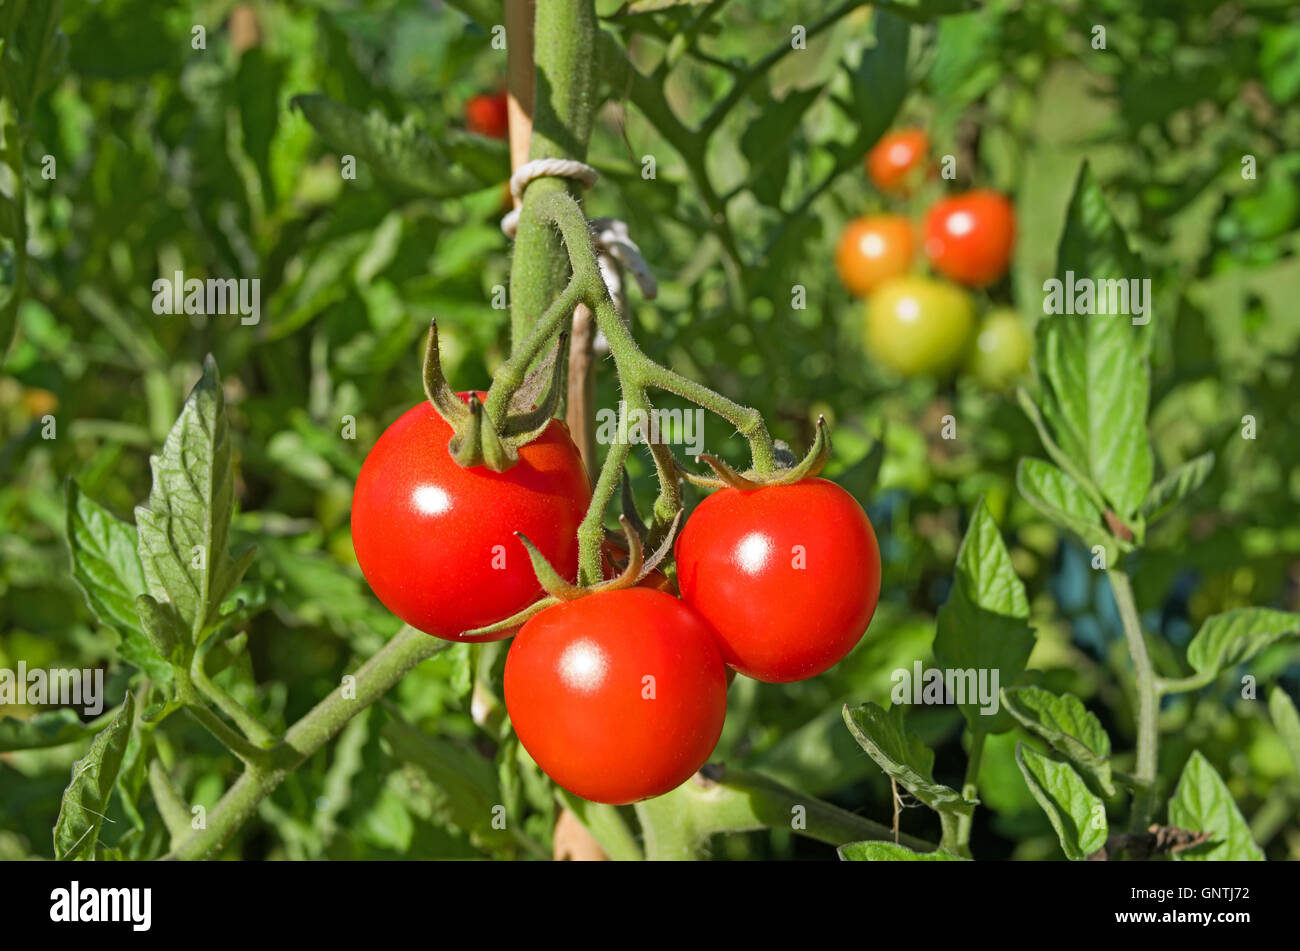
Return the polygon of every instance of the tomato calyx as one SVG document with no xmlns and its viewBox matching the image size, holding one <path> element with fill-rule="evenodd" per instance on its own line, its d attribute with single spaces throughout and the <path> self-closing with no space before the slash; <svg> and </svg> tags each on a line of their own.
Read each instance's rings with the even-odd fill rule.
<svg viewBox="0 0 1300 951">
<path fill-rule="evenodd" d="M 489 419 L 477 394 L 472 392 L 465 400 L 449 385 L 441 368 L 436 320 L 431 320 L 422 370 L 424 393 L 434 408 L 454 431 L 447 447 L 453 460 L 463 468 L 483 466 L 495 472 L 504 472 L 517 462 L 519 449 L 539 437 L 555 415 L 562 387 L 563 362 L 557 358 L 561 352 L 567 353 L 567 333 L 561 333 L 556 344 L 538 367 L 530 373 L 510 397 L 503 424 L 498 427 Z"/>
<path fill-rule="evenodd" d="M 824 416 L 819 415 L 813 444 L 802 460 L 795 461 L 788 451 L 778 452 L 778 467 L 770 471 L 760 471 L 753 469 L 740 473 L 719 458 L 708 454 L 697 455 L 696 462 L 706 464 L 713 472 L 712 476 L 693 472 L 678 465 L 678 470 L 685 480 L 698 487 L 710 489 L 733 488 L 747 491 L 766 486 L 789 485 L 817 476 L 830 458 L 831 446 L 829 428 Z"/>
<path fill-rule="evenodd" d="M 564 578 L 528 538 L 522 533 L 514 533 L 527 550 L 535 574 L 546 595 L 514 615 L 491 625 L 465 632 L 461 637 L 476 637 L 518 629 L 528 620 L 547 608 L 566 601 L 572 601 L 592 594 L 636 587 L 655 571 L 672 550 L 675 537 L 683 513 L 679 511 L 670 525 L 662 544 L 647 558 L 644 554 L 644 544 L 627 516 L 620 515 L 619 520 L 627 553 L 627 560 L 619 576 L 588 586 L 577 585 Z"/>
</svg>

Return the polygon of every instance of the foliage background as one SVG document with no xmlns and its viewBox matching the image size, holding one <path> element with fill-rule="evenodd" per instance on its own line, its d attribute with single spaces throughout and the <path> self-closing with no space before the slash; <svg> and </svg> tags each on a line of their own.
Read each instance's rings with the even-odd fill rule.
<svg viewBox="0 0 1300 951">
<path fill-rule="evenodd" d="M 867 504 L 885 555 L 885 594 L 868 638 L 834 671 L 801 685 L 736 682 L 718 755 L 885 822 L 891 812 L 888 783 L 842 727 L 842 702 L 887 701 L 892 670 L 926 658 L 968 511 L 984 495 L 1028 587 L 1039 640 L 1031 661 L 1035 682 L 1081 695 L 1122 747 L 1132 746 L 1133 696 L 1108 685 L 1130 680 L 1115 603 L 1084 551 L 1044 524 L 1014 491 L 1016 460 L 1038 453 L 1036 435 L 1011 396 L 959 380 L 898 382 L 873 366 L 859 347 L 859 308 L 836 283 L 833 244 L 847 218 L 885 205 L 860 170 L 870 125 L 898 98 L 896 122 L 927 126 L 938 153 L 959 156 L 959 182 L 1007 190 L 1018 204 L 1020 235 L 1012 277 L 980 299 L 1035 316 L 1078 165 L 1086 156 L 1155 278 L 1152 427 L 1159 472 L 1211 449 L 1219 460 L 1208 484 L 1158 531 L 1134 571 L 1143 623 L 1175 648 L 1156 668 L 1184 672 L 1181 649 L 1205 616 L 1247 603 L 1300 611 L 1300 444 L 1296 424 L 1300 346 L 1300 25 L 1286 2 L 993 3 L 913 28 L 907 66 L 872 76 L 872 16 L 857 5 L 746 87 L 699 157 L 681 153 L 615 83 L 593 130 L 592 162 L 603 172 L 588 209 L 624 218 L 662 283 L 658 301 L 633 300 L 638 337 L 653 356 L 764 412 L 778 437 L 804 447 L 819 412 L 833 421 L 837 453 L 830 472 Z M 24 169 L 56 155 L 56 179 L 27 175 L 29 286 L 0 378 L 0 667 L 105 665 L 111 704 L 121 701 L 131 672 L 69 578 L 62 487 L 69 476 L 122 517 L 149 491 L 148 463 L 210 351 L 222 367 L 237 454 L 236 546 L 256 539 L 262 552 L 246 582 L 248 650 L 222 681 L 277 729 L 301 715 L 399 627 L 360 580 L 347 530 L 351 486 L 368 446 L 420 394 L 417 356 L 430 316 L 438 316 L 449 377 L 463 388 L 482 385 L 507 351 L 508 312 L 491 307 L 492 286 L 507 283 L 509 244 L 499 231 L 501 184 L 450 200 L 376 182 L 363 161 L 355 182 L 289 99 L 312 91 L 450 136 L 470 95 L 502 84 L 506 59 L 483 28 L 447 5 L 409 0 L 162 4 L 145 0 L 66 0 L 67 70 L 37 101 L 24 141 Z M 228 852 L 245 858 L 515 856 L 527 847 L 474 843 L 456 822 L 457 797 L 380 730 L 405 720 L 492 773 L 493 740 L 472 725 L 465 658 L 456 650 L 424 664 L 265 801 Z M 1160 775 L 1174 777 L 1197 746 L 1224 776 L 1270 858 L 1300 858 L 1300 785 L 1264 709 L 1227 676 L 1215 687 L 1165 701 Z M 724 6 L 684 51 L 673 40 L 694 10 L 620 17 L 620 3 L 597 4 L 636 65 L 661 80 L 665 102 L 690 126 L 726 97 L 740 63 L 789 43 L 791 23 L 817 23 L 827 5 L 763 0 Z M 86 744 L 0 755 L 0 859 L 52 855 L 50 832 L 70 767 Z M 1059 845 L 1013 764 L 1016 731 L 989 738 L 972 849 L 978 857 L 1060 858 Z M 151 282 L 173 273 L 261 278 L 262 323 L 153 315 Z M 158 736 L 185 799 L 211 806 L 235 774 L 236 761 L 195 725 L 175 719 Z M 954 708 L 917 708 L 908 721 L 937 750 L 936 779 L 960 784 L 960 715 Z M 716 858 L 833 857 L 833 850 L 778 831 L 716 840 Z M 548 845 L 555 808 L 543 777 L 526 769 L 517 795 L 529 804 L 528 837 Z M 1292 640 L 1255 659 L 1249 673 L 1300 694 L 1300 650 Z M 705 445 L 740 463 L 744 445 L 717 425 Z M 936 839 L 927 817 L 903 816 L 907 831 Z M 899 206 L 917 217 L 943 182 Z M 603 372 L 596 405 L 616 405 L 614 381 Z M 940 440 L 938 419 L 953 412 L 959 438 Z M 1258 180 L 1242 180 L 1240 158 L 1257 156 Z M 1239 438 L 1242 415 L 1258 419 L 1258 439 Z M 207 50 L 191 49 L 193 25 L 207 25 Z M 6 242 L 0 277 L 13 283 L 13 248 Z M 1090 48 L 1093 25 L 1107 26 L 1107 50 Z M 339 439 L 342 416 L 356 417 L 356 440 Z M 657 178 L 641 179 L 642 156 L 655 156 Z M 794 284 L 806 288 L 807 309 L 790 307 Z M 41 438 L 44 415 L 57 418 L 57 439 Z"/>
</svg>

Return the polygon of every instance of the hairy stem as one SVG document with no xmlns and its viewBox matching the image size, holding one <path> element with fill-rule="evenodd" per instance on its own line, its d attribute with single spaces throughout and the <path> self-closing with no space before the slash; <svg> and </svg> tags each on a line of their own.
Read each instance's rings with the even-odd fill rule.
<svg viewBox="0 0 1300 951">
<path fill-rule="evenodd" d="M 1153 668 L 1144 639 L 1129 578 L 1121 569 L 1109 569 L 1107 573 L 1117 605 L 1135 671 L 1138 700 L 1137 759 L 1134 777 L 1138 784 L 1134 801 L 1131 827 L 1133 831 L 1141 831 L 1147 827 L 1154 811 L 1155 789 L 1158 752 L 1158 724 L 1159 692 Z"/>
<path fill-rule="evenodd" d="M 412 668 L 451 646 L 451 642 L 438 639 L 404 625 L 389 643 L 359 668 L 345 686 L 331 692 L 288 730 L 282 742 L 271 751 L 268 762 L 251 764 L 207 815 L 205 828 L 193 831 L 166 857 L 174 859 L 201 859 L 213 853 L 253 814 L 261 800 L 267 796 L 295 769 L 336 735 L 351 718 L 377 700 Z"/>
<path fill-rule="evenodd" d="M 156 758 L 150 762 L 148 777 L 149 785 L 156 805 L 170 836 L 170 844 L 174 847 L 190 829 L 190 814 L 189 807 L 179 795 L 172 784 L 161 761 Z"/>
<path fill-rule="evenodd" d="M 265 748 L 253 745 L 244 736 L 232 729 L 211 710 L 192 682 L 188 671 L 178 667 L 176 671 L 177 697 L 187 713 L 244 763 L 251 768 L 263 765 L 268 761 L 269 751 Z"/>
<path fill-rule="evenodd" d="M 215 639 L 210 638 L 196 653 L 190 668 L 191 680 L 198 691 L 231 719 L 254 745 L 261 747 L 270 747 L 279 740 L 241 704 L 232 696 L 208 677 L 204 669 L 205 647 L 212 645 Z"/>
<path fill-rule="evenodd" d="M 963 799 L 972 804 L 971 808 L 957 813 L 954 829 L 958 853 L 969 858 L 970 854 L 969 843 L 974 819 L 974 805 L 978 800 L 978 778 L 986 736 L 982 730 L 970 734 L 970 743 L 968 753 L 967 766 L 961 791 Z"/>
<path fill-rule="evenodd" d="M 593 0 L 550 0 L 537 4 L 534 26 L 534 52 L 536 67 L 533 102 L 533 129 L 529 154 L 531 159 L 558 158 L 585 161 L 595 104 L 595 74 L 597 23 Z M 537 213 L 539 203 L 550 195 L 565 194 L 580 198 L 579 183 L 548 177 L 535 180 L 525 191 L 516 238 L 510 285 L 512 348 L 524 341 L 534 320 L 560 292 L 568 279 L 569 257 L 543 216 Z"/>
</svg>

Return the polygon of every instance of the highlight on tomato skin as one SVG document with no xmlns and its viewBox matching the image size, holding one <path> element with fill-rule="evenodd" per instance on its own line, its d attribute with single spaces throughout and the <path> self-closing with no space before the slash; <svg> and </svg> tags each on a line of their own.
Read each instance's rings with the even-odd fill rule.
<svg viewBox="0 0 1300 951">
<path fill-rule="evenodd" d="M 542 770 L 566 790 L 594 802 L 623 805 L 665 794 L 689 779 L 710 757 L 720 737 L 726 711 L 727 681 L 714 630 L 683 601 L 657 590 L 637 587 L 591 594 L 547 608 L 524 624 L 508 650 L 504 678 L 505 704 L 519 742 Z"/>
<path fill-rule="evenodd" d="M 752 490 L 721 488 L 703 500 L 688 519 L 675 544 L 681 595 L 716 631 L 725 663 L 748 677 L 771 683 L 786 683 L 811 678 L 831 668 L 852 650 L 867 630 L 880 594 L 881 566 L 878 541 L 865 511 L 853 496 L 831 481 L 814 477 L 788 485 L 765 486 Z"/>
<path fill-rule="evenodd" d="M 407 411 L 382 434 L 364 461 L 354 490 L 351 522 L 353 545 L 364 577 L 384 605 L 405 622 L 426 633 L 456 642 L 504 639 L 509 631 L 466 638 L 461 632 L 496 623 L 525 608 L 542 594 L 519 533 L 526 535 L 563 576 L 576 577 L 578 550 L 576 532 L 592 494 L 583 462 L 562 420 L 553 420 L 537 440 L 521 448 L 519 462 L 504 472 L 458 466 L 447 451 L 452 430 L 427 400 Z"/>
</svg>

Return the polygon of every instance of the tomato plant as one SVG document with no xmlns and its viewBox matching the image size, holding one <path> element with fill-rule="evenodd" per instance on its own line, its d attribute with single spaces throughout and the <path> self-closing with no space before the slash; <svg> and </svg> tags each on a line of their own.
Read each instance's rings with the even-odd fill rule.
<svg viewBox="0 0 1300 951">
<path fill-rule="evenodd" d="M 1300 534 L 1296 288 L 1300 237 L 1300 31 L 1287 4 L 1038 3 L 756 3 L 233 0 L 198 4 L 0 2 L 0 860 L 747 859 L 1120 861 L 1149 879 L 1149 861 L 1300 859 Z M 54 862 L 27 862 L 30 881 L 69 874 Z M 1115 909 L 1082 900 L 1080 922 Z"/>
<path fill-rule="evenodd" d="M 826 480 L 814 479 L 750 490 L 725 487 L 711 495 L 691 514 L 677 542 L 676 553 L 682 597 L 716 629 L 724 661 L 742 674 L 766 682 L 783 683 L 815 677 L 837 663 L 858 643 L 873 615 L 880 590 L 880 555 L 875 533 L 860 505 L 847 491 Z"/>
</svg>

